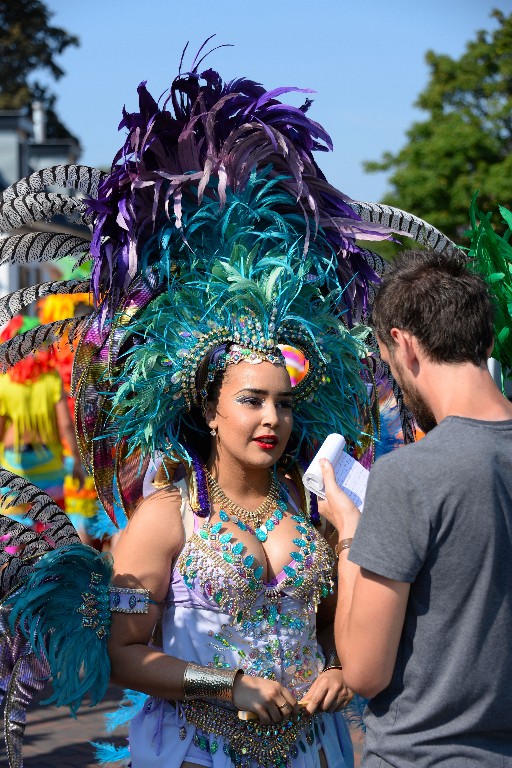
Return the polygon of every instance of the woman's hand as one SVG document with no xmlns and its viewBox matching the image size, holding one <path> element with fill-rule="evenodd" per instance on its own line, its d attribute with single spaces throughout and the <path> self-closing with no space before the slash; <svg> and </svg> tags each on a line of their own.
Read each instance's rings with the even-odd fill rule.
<svg viewBox="0 0 512 768">
<path fill-rule="evenodd" d="M 277 723 L 297 714 L 299 710 L 297 702 L 292 693 L 278 682 L 255 676 L 247 675 L 237 675 L 233 688 L 233 702 L 238 710 L 254 712 L 262 724 Z"/>
<path fill-rule="evenodd" d="M 326 500 L 318 499 L 318 508 L 321 515 L 336 528 L 339 534 L 340 538 L 352 537 L 357 527 L 361 513 L 357 507 L 337 484 L 331 463 L 326 459 L 321 459 L 320 464 L 323 476 L 326 496 Z"/>
<path fill-rule="evenodd" d="M 342 669 L 330 669 L 321 673 L 314 682 L 303 698 L 303 702 L 307 703 L 305 709 L 311 715 L 318 711 L 325 712 L 334 712 L 342 709 L 348 705 L 354 696 L 353 692 L 345 685 Z"/>
</svg>

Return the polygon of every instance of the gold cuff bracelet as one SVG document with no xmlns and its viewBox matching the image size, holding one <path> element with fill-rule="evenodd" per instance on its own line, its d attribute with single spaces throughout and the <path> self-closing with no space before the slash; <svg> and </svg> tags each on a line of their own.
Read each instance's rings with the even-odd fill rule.
<svg viewBox="0 0 512 768">
<path fill-rule="evenodd" d="M 183 680 L 184 696 L 185 701 L 196 699 L 211 699 L 219 701 L 232 702 L 233 698 L 233 684 L 239 671 L 243 674 L 242 670 L 234 669 L 214 669 L 192 663 L 188 663 L 185 669 Z"/>
</svg>

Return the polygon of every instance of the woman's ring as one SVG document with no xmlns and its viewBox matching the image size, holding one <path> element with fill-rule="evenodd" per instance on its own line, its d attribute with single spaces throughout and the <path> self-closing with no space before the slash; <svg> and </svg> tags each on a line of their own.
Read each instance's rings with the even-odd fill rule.
<svg viewBox="0 0 512 768">
<path fill-rule="evenodd" d="M 288 702 L 286 701 L 281 705 L 277 705 L 280 710 L 284 709 L 288 704 Z"/>
</svg>

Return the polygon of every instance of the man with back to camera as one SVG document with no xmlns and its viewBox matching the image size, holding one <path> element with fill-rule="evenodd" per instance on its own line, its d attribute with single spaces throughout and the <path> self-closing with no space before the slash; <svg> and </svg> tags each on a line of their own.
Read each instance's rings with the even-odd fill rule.
<svg viewBox="0 0 512 768">
<path fill-rule="evenodd" d="M 382 356 L 401 387 L 405 401 L 426 434 L 425 439 L 381 457 L 371 470 L 363 516 L 336 484 L 330 463 L 322 461 L 327 498 L 319 508 L 338 530 L 339 572 L 336 642 L 347 686 L 370 699 L 365 717 L 366 733 L 362 762 L 364 768 L 406 767 L 489 768 L 512 766 L 512 406 L 496 386 L 486 366 L 493 342 L 492 305 L 483 279 L 470 272 L 461 260 L 424 252 L 408 252 L 394 261 L 376 297 L 372 320 Z"/>
</svg>

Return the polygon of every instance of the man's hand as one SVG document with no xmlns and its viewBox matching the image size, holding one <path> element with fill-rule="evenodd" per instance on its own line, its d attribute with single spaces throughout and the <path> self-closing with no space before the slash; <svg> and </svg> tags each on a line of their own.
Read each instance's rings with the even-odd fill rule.
<svg viewBox="0 0 512 768">
<path fill-rule="evenodd" d="M 352 501 L 337 484 L 331 463 L 326 459 L 321 459 L 320 464 L 324 481 L 326 496 L 325 500 L 318 499 L 318 506 L 320 514 L 336 528 L 340 538 L 345 538 L 352 537 L 357 527 L 361 513 L 357 507 Z"/>
</svg>

